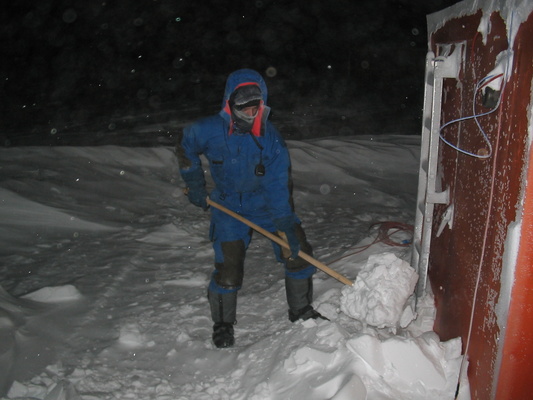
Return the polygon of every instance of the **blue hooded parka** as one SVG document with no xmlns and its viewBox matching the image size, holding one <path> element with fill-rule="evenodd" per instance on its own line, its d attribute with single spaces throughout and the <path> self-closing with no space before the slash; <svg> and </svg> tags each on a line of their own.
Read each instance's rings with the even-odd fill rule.
<svg viewBox="0 0 533 400">
<path fill-rule="evenodd" d="M 206 181 L 200 155 L 205 156 L 209 163 L 210 173 L 215 186 L 209 195 L 210 199 L 226 207 L 271 232 L 277 231 L 276 220 L 293 217 L 295 222 L 299 222 L 293 210 L 290 189 L 290 160 L 287 147 L 279 132 L 268 119 L 267 92 L 266 84 L 260 74 L 250 69 L 242 69 L 231 74 L 227 80 L 221 110 L 218 114 L 202 119 L 185 128 L 181 142 L 180 171 L 182 178 L 189 187 L 205 186 Z M 239 132 L 233 123 L 229 104 L 230 96 L 240 85 L 257 84 L 261 90 L 262 102 L 260 108 L 261 130 L 255 134 L 251 132 Z M 211 209 L 211 218 L 210 239 L 214 242 L 215 262 L 223 262 L 220 243 L 238 240 L 243 240 L 247 248 L 251 237 L 250 227 L 217 209 Z M 312 275 L 315 269 L 311 267 L 297 273 L 301 278 Z M 265 174 L 261 176 L 256 175 L 256 168 L 260 163 L 264 166 Z M 278 260 L 282 261 L 279 246 L 274 244 Z"/>
</svg>

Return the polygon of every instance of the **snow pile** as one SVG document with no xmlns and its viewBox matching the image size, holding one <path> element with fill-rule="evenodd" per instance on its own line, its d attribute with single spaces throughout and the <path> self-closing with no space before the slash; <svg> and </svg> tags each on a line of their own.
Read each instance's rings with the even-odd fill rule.
<svg viewBox="0 0 533 400">
<path fill-rule="evenodd" d="M 65 286 L 51 287 L 45 287 L 21 297 L 23 298 L 31 300 L 38 302 L 49 303 L 53 303 L 69 301 L 78 300 L 82 298 L 81 293 L 72 285 L 63 285 Z"/>
<path fill-rule="evenodd" d="M 130 375 L 130 381 L 112 366 L 88 367 L 79 367 L 69 375 L 60 377 L 62 382 L 72 382 L 83 399 L 97 399 L 87 394 L 103 390 L 121 398 L 146 398 L 147 393 L 159 400 L 218 399 L 267 400 L 297 399 L 316 400 L 330 399 L 337 400 L 368 399 L 420 400 L 452 398 L 459 374 L 461 344 L 459 339 L 441 343 L 431 332 L 416 338 L 393 337 L 383 340 L 372 334 L 359 334 L 351 335 L 338 324 L 321 321 L 307 321 L 269 338 L 263 339 L 237 354 L 233 350 L 225 353 L 216 352 L 206 357 L 190 341 L 188 347 L 198 358 L 193 362 L 199 367 L 204 365 L 214 369 L 218 365 L 228 370 L 224 377 L 212 378 L 205 376 L 198 380 L 177 385 L 161 377 L 157 378 L 151 373 L 133 368 Z M 25 385 L 15 383 L 8 394 L 8 398 L 25 397 L 44 398 L 46 383 L 52 391 L 56 385 L 44 374 Z M 163 364 L 182 356 L 187 356 L 187 352 L 172 351 L 159 361 Z M 137 336 L 134 345 L 138 351 L 152 346 Z M 108 354 L 110 358 L 116 349 Z M 63 400 L 73 400 L 73 396 Z"/>
<path fill-rule="evenodd" d="M 385 253 L 370 256 L 367 263 L 359 273 L 352 287 L 346 286 L 342 291 L 342 296 L 340 306 L 342 312 L 366 324 L 381 328 L 396 328 L 404 311 L 407 299 L 412 295 L 419 275 L 409 264 L 392 253 Z"/>
<path fill-rule="evenodd" d="M 128 324 L 120 327 L 120 335 L 118 339 L 118 343 L 128 347 L 138 347 L 143 346 L 144 340 L 143 336 L 138 325 L 134 324 Z"/>
<path fill-rule="evenodd" d="M 461 361 L 461 343 L 460 339 L 451 340 L 441 344 L 434 333 L 428 332 L 416 338 L 393 337 L 385 340 L 380 340 L 376 337 L 371 335 L 362 335 L 348 340 L 347 346 L 361 362 L 355 364 L 355 370 L 365 384 L 375 389 L 375 381 L 383 383 L 381 391 L 395 393 L 395 399 L 442 399 L 442 393 L 448 393 L 451 399 L 458 380 Z"/>
<path fill-rule="evenodd" d="M 441 344 L 434 333 L 429 333 L 417 338 L 392 337 L 388 339 L 381 339 L 373 334 L 357 334 L 351 336 L 337 325 L 320 322 L 304 323 L 308 330 L 306 334 L 313 335 L 312 344 L 295 348 L 288 356 L 280 369 L 270 379 L 275 381 L 275 394 L 261 398 L 304 398 L 309 400 L 334 399 L 338 400 L 383 398 L 383 394 L 392 399 L 437 399 L 452 398 L 459 374 L 461 343 L 459 339 Z"/>
<path fill-rule="evenodd" d="M 57 383 L 50 379 L 44 379 L 41 385 L 32 385 L 31 387 L 27 387 L 17 382 L 15 382 L 11 388 L 8 398 L 22 400 L 31 400 L 43 398 L 46 400 L 82 400 L 72 383 L 66 380 L 62 380 Z M 49 391 L 45 388 L 49 386 Z"/>
</svg>

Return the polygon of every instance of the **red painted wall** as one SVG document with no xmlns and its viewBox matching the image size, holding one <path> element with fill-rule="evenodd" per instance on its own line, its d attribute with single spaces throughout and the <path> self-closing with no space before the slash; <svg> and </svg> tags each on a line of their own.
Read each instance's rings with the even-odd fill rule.
<svg viewBox="0 0 533 400">
<path fill-rule="evenodd" d="M 533 281 L 532 273 L 533 219 L 533 180 L 529 158 L 528 127 L 527 108 L 531 101 L 533 70 L 533 14 L 528 20 L 521 25 L 513 45 L 514 59 L 511 77 L 504 90 L 501 105 L 497 111 L 478 120 L 493 146 L 493 155 L 486 159 L 473 158 L 441 143 L 439 172 L 442 188 L 449 188 L 455 212 L 452 229 L 446 228 L 440 236 L 435 236 L 447 204 L 436 206 L 428 272 L 437 307 L 435 330 L 444 341 L 461 335 L 470 364 L 468 372 L 473 399 L 533 399 L 527 384 L 533 377 Z M 481 106 L 481 93 L 475 93 L 476 84 L 494 68 L 497 55 L 508 48 L 507 26 L 497 11 L 490 16 L 490 30 L 484 43 L 478 28 L 483 15 L 480 10 L 476 14 L 452 19 L 439 29 L 431 33 L 431 49 L 437 56 L 445 43 L 464 43 L 464 60 L 459 79 L 445 79 L 442 109 L 442 123 L 472 115 L 472 106 L 475 101 L 478 113 L 490 110 Z M 443 129 L 443 136 L 449 141 L 470 152 L 480 155 L 488 154 L 489 148 L 474 120 L 468 120 Z M 502 279 L 514 265 L 507 265 L 504 257 L 509 230 L 513 223 L 523 217 L 520 248 L 510 300 L 502 297 Z M 502 318 L 500 309 L 510 301 L 509 319 Z M 524 187 L 524 178 L 529 169 L 529 187 Z M 524 206 L 524 195 L 528 200 Z"/>
<path fill-rule="evenodd" d="M 524 210 L 523 228 L 516 273 L 517 279 L 512 295 L 512 300 L 506 328 L 507 332 L 504 343 L 502 361 L 497 384 L 497 399 L 525 399 L 532 398 L 533 358 L 533 247 L 533 165 L 530 163 L 526 199 Z"/>
<path fill-rule="evenodd" d="M 503 344 L 502 361 L 497 384 L 496 399 L 508 399 L 533 398 L 532 388 L 533 372 L 533 149 L 529 148 L 529 164 L 527 164 L 527 185 L 524 189 L 523 217 L 520 243 L 514 282 L 505 339 Z M 516 72 L 519 78 L 515 85 L 517 93 L 513 105 L 516 110 L 522 114 L 526 114 L 528 107 L 533 107 L 531 98 L 533 59 L 533 13 L 519 31 L 519 39 L 515 47 L 520 56 L 516 61 Z M 527 130 L 527 121 L 521 117 L 517 122 L 515 130 L 522 131 Z M 530 99 L 528 103 L 528 88 Z M 529 121 L 530 126 L 533 121 Z"/>
</svg>

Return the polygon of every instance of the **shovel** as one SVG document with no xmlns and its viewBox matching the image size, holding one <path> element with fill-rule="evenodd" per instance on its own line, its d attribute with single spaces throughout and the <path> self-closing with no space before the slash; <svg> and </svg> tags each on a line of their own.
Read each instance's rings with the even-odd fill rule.
<svg viewBox="0 0 533 400">
<path fill-rule="evenodd" d="M 290 250 L 289 244 L 279 237 L 269 232 L 257 225 L 225 207 L 207 198 L 207 203 L 211 206 L 218 209 L 242 222 L 261 234 L 283 247 Z M 298 256 L 310 263 L 327 274 L 341 282 L 352 287 L 353 282 L 344 276 L 338 273 L 319 261 L 307 254 L 299 250 Z"/>
</svg>

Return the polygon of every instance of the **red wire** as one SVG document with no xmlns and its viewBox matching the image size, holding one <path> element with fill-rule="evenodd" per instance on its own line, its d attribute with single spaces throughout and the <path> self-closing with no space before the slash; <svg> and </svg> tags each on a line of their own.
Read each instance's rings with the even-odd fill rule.
<svg viewBox="0 0 533 400">
<path fill-rule="evenodd" d="M 356 251 L 344 255 L 328 263 L 334 263 L 340 260 L 353 255 L 358 254 L 369 248 L 375 244 L 381 242 L 390 246 L 401 247 L 406 247 L 410 246 L 412 241 L 407 241 L 397 242 L 392 240 L 391 236 L 398 232 L 403 231 L 409 232 L 412 235 L 414 231 L 413 225 L 398 222 L 388 221 L 376 223 L 370 226 L 369 230 L 379 225 L 378 233 L 375 239 L 370 243 L 366 245 L 358 247 Z"/>
<path fill-rule="evenodd" d="M 503 76 L 504 74 L 502 73 L 494 76 L 490 79 L 485 82 L 484 83 L 478 90 L 481 89 L 489 84 L 493 81 Z"/>
</svg>

